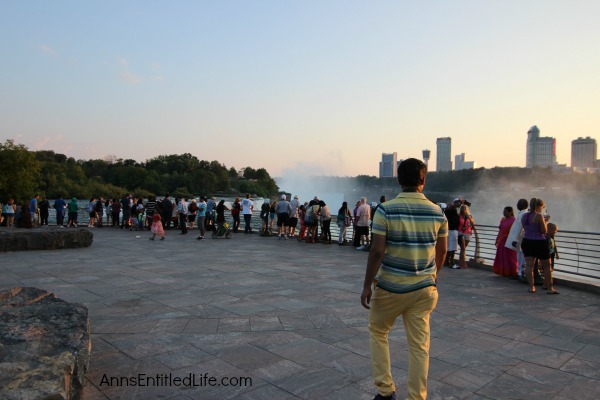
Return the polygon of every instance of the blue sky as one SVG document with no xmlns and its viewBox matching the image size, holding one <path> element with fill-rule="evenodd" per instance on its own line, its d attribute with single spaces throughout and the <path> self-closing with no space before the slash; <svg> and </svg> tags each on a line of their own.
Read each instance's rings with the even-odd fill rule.
<svg viewBox="0 0 600 400">
<path fill-rule="evenodd" d="M 535 123 L 543 136 L 557 137 L 558 162 L 570 164 L 570 142 L 580 136 L 599 137 L 600 44 L 600 1 L 523 1 L 172 1 L 37 1 L 0 3 L 0 140 L 12 139 L 33 149 L 50 149 L 81 159 L 111 156 L 140 161 L 163 154 L 192 153 L 201 159 L 218 160 L 229 167 L 266 167 L 273 176 L 294 172 L 343 175 L 377 174 L 381 153 L 397 151 L 399 158 L 420 157 L 422 148 L 431 148 L 434 170 L 436 137 L 453 137 L 453 154 L 464 152 L 481 166 L 524 166 L 526 131 Z"/>
</svg>

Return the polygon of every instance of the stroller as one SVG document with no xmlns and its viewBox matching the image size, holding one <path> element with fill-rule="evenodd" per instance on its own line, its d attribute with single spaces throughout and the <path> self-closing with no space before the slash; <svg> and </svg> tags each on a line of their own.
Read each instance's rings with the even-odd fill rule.
<svg viewBox="0 0 600 400">
<path fill-rule="evenodd" d="M 219 225 L 217 229 L 212 231 L 211 237 L 214 239 L 219 238 L 225 237 L 227 239 L 231 239 L 232 237 L 232 233 L 228 223 L 226 222 L 220 225 Z"/>
</svg>

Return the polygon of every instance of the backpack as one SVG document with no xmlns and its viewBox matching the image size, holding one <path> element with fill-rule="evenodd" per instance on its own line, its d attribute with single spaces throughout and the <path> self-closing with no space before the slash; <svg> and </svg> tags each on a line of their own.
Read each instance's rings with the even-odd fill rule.
<svg viewBox="0 0 600 400">
<path fill-rule="evenodd" d="M 192 212 L 192 213 L 197 211 L 198 209 L 197 203 L 193 202 L 188 206 L 189 211 Z"/>
<path fill-rule="evenodd" d="M 91 202 L 90 202 L 87 207 L 86 209 L 88 213 L 89 211 L 90 213 L 94 211 L 95 204 Z"/>
</svg>

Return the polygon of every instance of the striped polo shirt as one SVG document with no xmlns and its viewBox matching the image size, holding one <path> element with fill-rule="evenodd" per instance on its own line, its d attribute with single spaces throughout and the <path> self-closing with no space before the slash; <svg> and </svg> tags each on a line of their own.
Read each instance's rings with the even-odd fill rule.
<svg viewBox="0 0 600 400">
<path fill-rule="evenodd" d="M 440 207 L 427 199 L 422 193 L 414 192 L 402 192 L 394 199 L 381 204 L 377 209 L 373 221 L 372 230 L 373 234 L 386 236 L 386 250 L 380 269 L 376 278 L 377 286 L 390 292 L 399 293 L 405 293 L 421 289 L 428 286 L 435 286 L 436 267 L 435 260 L 435 245 L 438 238 L 448 237 L 448 225 L 447 220 Z"/>
</svg>

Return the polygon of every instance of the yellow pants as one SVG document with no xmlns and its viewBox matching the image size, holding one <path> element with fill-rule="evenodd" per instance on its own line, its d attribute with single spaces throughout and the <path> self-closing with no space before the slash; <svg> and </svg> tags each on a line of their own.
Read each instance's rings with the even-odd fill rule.
<svg viewBox="0 0 600 400">
<path fill-rule="evenodd" d="M 391 366 L 388 337 L 397 317 L 402 316 L 407 338 L 409 353 L 408 384 L 408 396 L 409 400 L 426 399 L 427 395 L 427 380 L 429 364 L 430 332 L 429 320 L 431 312 L 435 309 L 438 297 L 437 287 L 431 286 L 412 292 L 399 294 L 386 291 L 376 287 L 371 300 L 371 309 L 369 319 L 370 343 L 374 382 L 379 393 L 383 396 L 388 396 L 395 392 L 395 387 L 391 373 Z"/>
</svg>

